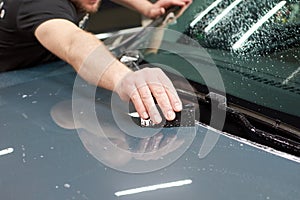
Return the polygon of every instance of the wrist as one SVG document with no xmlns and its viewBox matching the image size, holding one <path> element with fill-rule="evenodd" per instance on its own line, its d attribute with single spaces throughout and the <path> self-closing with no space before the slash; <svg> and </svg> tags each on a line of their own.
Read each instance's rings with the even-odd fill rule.
<svg viewBox="0 0 300 200">
<path fill-rule="evenodd" d="M 99 83 L 98 81 L 98 86 L 99 86 L 112 91 L 116 89 L 120 83 L 128 73 L 132 72 L 129 68 L 122 63 L 116 59 L 107 67 L 107 68 L 100 79 Z"/>
</svg>

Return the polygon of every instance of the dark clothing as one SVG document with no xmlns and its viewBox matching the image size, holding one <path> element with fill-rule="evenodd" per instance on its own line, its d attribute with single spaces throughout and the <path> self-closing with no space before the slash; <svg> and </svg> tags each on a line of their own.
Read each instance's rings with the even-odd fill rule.
<svg viewBox="0 0 300 200">
<path fill-rule="evenodd" d="M 78 24 L 85 14 L 78 11 L 74 5 L 68 0 L 0 0 L 0 72 L 14 69 L 27 67 L 43 63 L 57 59 L 57 58 L 41 45 L 35 37 L 34 33 L 37 27 L 44 22 L 50 19 L 59 18 L 68 20 L 76 24 Z M 2 2 L 2 8 L 1 9 L 1 1 Z"/>
</svg>

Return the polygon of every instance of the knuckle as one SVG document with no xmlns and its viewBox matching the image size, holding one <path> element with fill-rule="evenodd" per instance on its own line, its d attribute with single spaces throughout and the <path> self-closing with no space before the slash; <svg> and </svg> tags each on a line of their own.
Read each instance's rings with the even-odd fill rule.
<svg viewBox="0 0 300 200">
<path fill-rule="evenodd" d="M 164 94 L 165 94 L 165 89 L 162 87 L 155 87 L 153 90 L 154 95 L 157 96 L 155 95 L 160 96 Z"/>
<path fill-rule="evenodd" d="M 127 87 L 133 84 L 133 79 L 129 77 L 126 77 L 122 80 L 121 85 L 123 87 Z"/>
<path fill-rule="evenodd" d="M 151 98 L 151 94 L 149 90 L 148 92 L 148 89 L 144 87 L 142 87 L 141 89 L 140 87 L 139 93 L 141 97 L 142 100 L 143 98 L 143 100 Z"/>
<path fill-rule="evenodd" d="M 151 96 L 147 91 L 141 91 L 140 95 L 143 100 L 146 100 L 152 97 Z"/>
<path fill-rule="evenodd" d="M 135 93 L 131 95 L 132 102 L 133 101 L 135 102 L 139 100 L 139 96 Z"/>
<path fill-rule="evenodd" d="M 172 109 L 172 108 L 169 102 L 167 101 L 162 101 L 160 104 L 160 106 L 165 112 L 173 110 Z"/>
<path fill-rule="evenodd" d="M 146 67 L 141 70 L 140 71 L 140 72 L 144 72 L 148 73 L 151 72 L 151 68 L 147 67 Z"/>
<path fill-rule="evenodd" d="M 154 70 L 158 73 L 163 73 L 162 69 L 158 68 L 154 68 Z"/>
</svg>

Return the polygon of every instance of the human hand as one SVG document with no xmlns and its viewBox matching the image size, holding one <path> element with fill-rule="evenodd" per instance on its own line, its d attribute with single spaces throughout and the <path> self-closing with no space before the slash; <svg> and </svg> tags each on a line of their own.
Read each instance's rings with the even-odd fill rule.
<svg viewBox="0 0 300 200">
<path fill-rule="evenodd" d="M 162 15 L 167 11 L 165 10 L 169 8 L 172 6 L 179 6 L 183 8 L 185 11 L 185 8 L 189 6 L 192 2 L 192 0 L 159 0 L 153 4 L 152 5 L 150 9 L 149 8 L 146 14 L 145 12 L 145 16 L 153 19 Z"/>
<path fill-rule="evenodd" d="M 119 83 L 115 90 L 122 100 L 127 100 L 127 101 L 131 99 L 138 113 L 141 118 L 146 119 L 150 118 L 154 123 L 159 124 L 162 120 L 159 112 L 155 104 L 153 97 L 155 97 L 158 104 L 161 109 L 163 114 L 167 120 L 173 120 L 176 116 L 174 111 L 178 112 L 182 110 L 182 104 L 174 87 L 170 80 L 161 69 L 157 68 L 145 68 L 139 71 L 131 72 L 127 73 L 123 79 Z"/>
</svg>

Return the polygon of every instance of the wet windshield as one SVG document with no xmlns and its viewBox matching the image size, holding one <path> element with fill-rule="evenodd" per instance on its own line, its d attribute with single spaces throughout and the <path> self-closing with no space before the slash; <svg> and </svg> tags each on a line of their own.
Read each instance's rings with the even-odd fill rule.
<svg viewBox="0 0 300 200">
<path fill-rule="evenodd" d="M 131 44 L 127 49 L 140 49 L 145 60 L 150 63 L 157 63 L 168 66 L 167 71 L 171 67 L 188 79 L 211 88 L 219 89 L 213 81 L 207 81 L 204 77 L 209 80 L 209 72 L 198 74 L 199 70 L 210 69 L 209 65 L 215 64 L 222 78 L 226 94 L 228 94 L 265 107 L 294 116 L 300 117 L 299 105 L 300 99 L 300 1 L 287 1 L 265 0 L 261 1 L 223 0 L 195 1 L 184 14 L 167 25 L 162 22 L 160 26 L 164 31 L 155 30 L 147 31 L 146 35 Z M 205 53 L 197 53 L 199 46 L 204 48 Z M 205 58 L 207 53 L 212 61 L 207 62 Z M 169 33 L 171 29 L 177 34 Z"/>
</svg>

